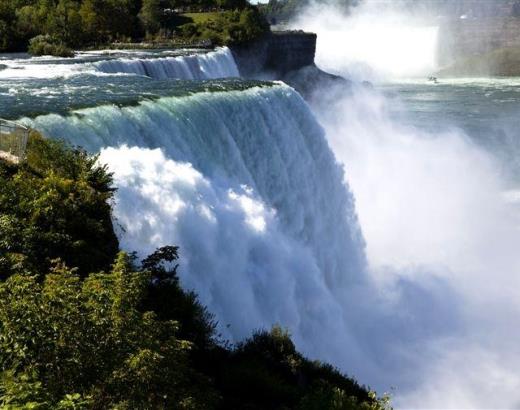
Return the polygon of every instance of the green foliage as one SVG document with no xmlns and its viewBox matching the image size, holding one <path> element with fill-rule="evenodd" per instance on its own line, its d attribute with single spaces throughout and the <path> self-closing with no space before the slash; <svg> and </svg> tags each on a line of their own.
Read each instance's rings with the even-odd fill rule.
<svg viewBox="0 0 520 410">
<path fill-rule="evenodd" d="M 82 0 L 79 12 L 83 25 L 83 44 L 99 44 L 134 36 L 140 30 L 136 30 L 139 26 L 137 18 L 138 11 L 138 3 L 131 0 Z"/>
<path fill-rule="evenodd" d="M 192 343 L 177 338 L 178 325 L 175 321 L 158 319 L 155 313 L 141 311 L 140 305 L 146 293 L 150 277 L 147 272 L 135 272 L 127 255 L 120 253 L 110 273 L 93 274 L 83 280 L 71 269 L 57 263 L 41 284 L 36 276 L 14 275 L 0 286 L 0 322 L 2 326 L 0 363 L 6 374 L 3 383 L 3 405 L 22 400 L 39 403 L 75 402 L 79 409 L 85 403 L 97 408 L 123 405 L 129 408 L 157 408 L 169 402 L 174 404 L 191 398 L 189 380 L 192 371 L 187 366 L 187 352 Z"/>
<path fill-rule="evenodd" d="M 225 22 L 229 11 L 256 10 L 256 7 L 249 5 L 246 0 L 201 0 L 197 1 L 177 0 L 0 0 L 0 51 L 13 51 L 26 50 L 30 43 L 30 52 L 35 55 L 48 54 L 62 56 L 71 56 L 71 48 L 79 48 L 104 44 L 120 40 L 126 41 L 142 39 L 145 35 L 150 38 L 158 36 L 171 37 L 174 30 L 184 24 L 190 23 L 190 19 L 174 12 L 176 9 L 202 11 L 211 11 L 211 13 L 196 13 L 202 15 L 214 15 L 213 21 Z M 193 21 L 198 25 L 199 34 L 190 33 L 190 37 L 205 38 L 214 38 L 218 44 L 228 42 L 229 37 L 227 27 L 215 30 L 205 26 L 207 19 L 202 19 L 206 22 Z M 179 30 L 183 35 L 185 30 Z"/>
<path fill-rule="evenodd" d="M 268 4 L 263 4 L 259 6 L 260 10 L 266 17 L 271 24 L 277 24 L 281 22 L 287 22 L 292 18 L 309 3 L 302 4 L 302 1 L 298 0 L 269 0 Z"/>
<path fill-rule="evenodd" d="M 161 24 L 162 10 L 160 6 L 160 0 L 143 0 L 142 7 L 139 14 L 139 18 L 141 21 L 147 33 L 152 34 L 157 34 L 161 28 Z"/>
<path fill-rule="evenodd" d="M 118 242 L 113 230 L 109 201 L 113 196 L 112 178 L 105 168 L 96 164 L 97 158 L 79 149 L 70 149 L 62 142 L 45 139 L 33 132 L 29 140 L 26 161 L 19 166 L 13 166 L 0 161 L 0 279 L 15 273 L 42 274 L 48 271 L 53 259 L 60 258 L 68 264 L 77 268 L 82 275 L 109 267 L 118 250 Z"/>
<path fill-rule="evenodd" d="M 83 281 L 73 270 L 58 262 L 42 283 L 36 276 L 14 275 L 0 285 L 0 365 L 4 373 L 0 383 L 0 404 L 6 409 L 31 408 L 39 409 L 72 408 L 119 408 L 123 409 L 188 408 L 199 409 L 210 408 L 285 409 L 390 410 L 387 398 L 379 400 L 371 393 L 329 366 L 309 361 L 296 351 L 288 333 L 279 327 L 274 327 L 271 332 L 259 332 L 233 349 L 221 347 L 213 341 L 202 342 L 196 337 L 187 340 L 180 337 L 181 321 L 163 317 L 168 309 L 172 318 L 176 317 L 175 307 L 182 295 L 180 287 L 173 291 L 173 284 L 178 283 L 175 274 L 170 279 L 170 303 L 160 314 L 149 310 L 150 286 L 161 287 L 173 271 L 168 271 L 162 263 L 177 260 L 176 248 L 168 247 L 158 251 L 143 263 L 157 273 L 144 270 L 136 270 L 127 254 L 120 253 L 110 273 L 91 274 Z"/>
<path fill-rule="evenodd" d="M 74 57 L 74 52 L 63 43 L 60 41 L 53 38 L 49 35 L 38 35 L 30 40 L 28 50 L 29 53 L 35 56 L 49 55 L 61 57 Z"/>
<path fill-rule="evenodd" d="M 105 168 L 98 166 L 96 157 L 32 133 L 26 161 L 20 166 L 0 162 L 0 374 L 0 408 L 5 409 L 207 409 L 390 410 L 387 398 L 379 399 L 365 388 L 330 366 L 308 360 L 297 351 L 287 331 L 278 326 L 269 331 L 257 331 L 252 337 L 233 347 L 219 340 L 214 319 L 193 293 L 182 290 L 177 273 L 179 249 L 173 246 L 160 248 L 136 266 L 136 258 L 117 252 L 117 244 L 110 221 L 110 200 L 113 193 L 112 178 Z"/>
<path fill-rule="evenodd" d="M 178 258 L 178 247 L 167 246 L 158 250 L 142 261 L 142 269 L 150 272 L 151 278 L 147 296 L 143 302 L 144 308 L 155 312 L 162 320 L 175 320 L 179 322 L 179 336 L 194 342 L 194 349 L 206 348 L 212 345 L 216 324 L 213 317 L 204 306 L 199 303 L 195 293 L 182 290 L 177 275 L 177 265 L 173 265 Z"/>
<path fill-rule="evenodd" d="M 247 0 L 217 0 L 217 3 L 220 8 L 226 10 L 235 10 L 239 9 L 240 10 L 246 8 L 248 4 Z"/>
<path fill-rule="evenodd" d="M 270 332 L 264 331 L 255 332 L 252 337 L 237 345 L 221 362 L 222 369 L 219 374 L 223 376 L 216 381 L 224 393 L 225 408 L 269 409 L 299 409 L 303 410 L 318 409 L 386 410 L 390 408 L 385 400 L 379 400 L 365 388 L 360 386 L 356 381 L 345 376 L 331 366 L 308 360 L 297 351 L 287 331 L 276 325 Z"/>
<path fill-rule="evenodd" d="M 213 44 L 218 45 L 240 44 L 254 40 L 269 32 L 269 25 L 266 20 L 255 7 L 246 7 L 241 10 L 230 11 L 218 13 L 197 13 L 187 14 L 184 16 L 191 16 L 193 22 L 181 25 L 177 30 L 177 34 L 188 41 L 198 41 L 207 39 L 211 40 Z M 198 14 L 204 15 L 204 18 L 199 17 Z"/>
<path fill-rule="evenodd" d="M 359 4 L 360 0 L 297 0 L 269 0 L 268 3 L 260 4 L 258 8 L 271 24 L 278 24 L 287 22 L 309 7 L 316 7 L 322 5 L 331 5 L 347 13 L 349 12 L 351 8 Z"/>
<path fill-rule="evenodd" d="M 319 410 L 323 409 L 338 410 L 391 410 L 388 395 L 378 400 L 373 392 L 369 393 L 369 400 L 365 401 L 361 401 L 355 396 L 350 396 L 343 390 L 330 384 L 322 382 L 318 382 L 310 388 L 310 392 L 303 397 L 297 408 L 299 410 Z"/>
</svg>

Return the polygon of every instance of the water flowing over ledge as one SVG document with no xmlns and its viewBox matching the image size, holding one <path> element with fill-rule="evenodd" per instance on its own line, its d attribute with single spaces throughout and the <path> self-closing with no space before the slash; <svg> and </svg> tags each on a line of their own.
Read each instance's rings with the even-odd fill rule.
<svg viewBox="0 0 520 410">
<path fill-rule="evenodd" d="M 120 237 L 123 247 L 144 254 L 158 246 L 173 243 L 180 245 L 183 252 L 182 281 L 189 288 L 194 288 L 223 324 L 231 324 L 224 332 L 235 339 L 245 336 L 254 328 L 268 327 L 277 322 L 288 326 L 302 347 L 320 357 L 342 354 L 342 341 L 337 334 L 348 335 L 341 294 L 349 285 L 362 281 L 365 265 L 364 246 L 354 209 L 354 201 L 343 181 L 343 170 L 336 162 L 325 140 L 323 131 L 300 96 L 284 84 L 267 88 L 254 87 L 246 90 L 211 93 L 204 92 L 184 97 L 169 97 L 128 107 L 103 106 L 81 110 L 69 116 L 52 115 L 40 116 L 29 123 L 49 136 L 63 138 L 94 151 L 102 150 L 101 160 L 107 163 L 114 172 L 117 186 L 116 223 L 121 226 Z M 330 344 L 319 343 L 326 334 Z"/>
<path fill-rule="evenodd" d="M 159 79 L 202 80 L 221 78 L 239 77 L 239 72 L 231 52 L 226 46 L 205 53 L 198 51 L 189 50 L 125 51 L 104 50 L 78 53 L 76 57 L 67 59 L 47 56 L 31 58 L 25 54 L 16 54 L 0 56 L 0 80 L 37 79 L 69 78 L 75 76 L 87 74 L 99 76 L 121 74 L 146 76 L 151 78 Z"/>
<path fill-rule="evenodd" d="M 252 86 L 254 82 L 241 80 L 233 56 L 228 48 L 220 48 L 207 53 L 186 54 L 190 50 L 184 50 L 185 55 L 171 55 L 174 51 L 136 52 L 116 52 L 115 56 L 107 51 L 82 53 L 73 59 L 63 59 L 51 57 L 33 58 L 26 58 L 22 55 L 11 56 L 0 60 L 4 68 L 0 70 L 0 111 L 4 118 L 15 120 L 25 116 L 32 117 L 42 114 L 51 113 L 65 114 L 71 110 L 99 105 L 110 104 L 128 105 L 135 104 L 146 98 L 154 99 L 159 97 L 184 95 L 205 90 L 212 91 L 223 91 L 231 89 L 244 89 Z M 267 83 L 256 82 L 257 85 L 267 86 Z"/>
<path fill-rule="evenodd" d="M 230 51 L 227 47 L 223 47 L 211 52 L 184 56 L 155 58 L 124 58 L 107 60 L 95 63 L 94 65 L 99 72 L 110 73 L 120 73 L 135 74 L 150 77 L 156 79 L 173 79 L 194 80 L 239 77 L 239 72 L 234 59 Z"/>
</svg>

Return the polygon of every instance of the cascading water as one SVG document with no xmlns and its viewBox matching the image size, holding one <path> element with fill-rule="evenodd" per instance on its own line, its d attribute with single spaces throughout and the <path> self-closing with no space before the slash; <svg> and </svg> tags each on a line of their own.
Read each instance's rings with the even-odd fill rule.
<svg viewBox="0 0 520 410">
<path fill-rule="evenodd" d="M 365 326 L 356 327 L 358 342 L 366 346 L 380 367 L 365 378 L 378 386 L 396 386 L 394 404 L 399 408 L 518 408 L 520 381 L 517 370 L 520 365 L 519 332 L 515 324 L 519 315 L 520 255 L 518 251 L 520 210 L 514 193 L 519 191 L 519 122 L 520 98 L 517 79 L 458 79 L 440 78 L 438 84 L 426 80 L 435 68 L 435 38 L 433 28 L 440 23 L 436 16 L 422 22 L 414 2 L 367 0 L 347 16 L 333 7 L 309 10 L 298 23 L 297 27 L 318 32 L 317 64 L 342 75 L 375 73 L 373 87 L 353 87 L 349 90 L 336 89 L 318 90 L 312 98 L 312 108 L 325 129 L 328 140 L 336 156 L 348 169 L 347 180 L 355 196 L 360 225 L 367 243 L 368 275 L 381 298 L 376 305 L 363 300 Z M 399 41 L 398 32 L 407 36 Z"/>
<path fill-rule="evenodd" d="M 348 311 L 344 302 L 351 288 L 363 284 L 365 267 L 364 244 L 359 231 L 352 197 L 343 183 L 343 171 L 336 163 L 324 137 L 323 131 L 300 96 L 287 86 L 280 84 L 237 91 L 196 93 L 189 96 L 163 98 L 128 107 L 102 106 L 77 111 L 67 116 L 53 114 L 38 117 L 28 122 L 46 135 L 65 139 L 94 151 L 102 150 L 101 161 L 107 163 L 114 172 L 117 188 L 115 214 L 122 246 L 144 255 L 165 244 L 180 244 L 182 255 L 181 279 L 186 287 L 196 289 L 202 300 L 218 317 L 224 333 L 236 340 L 249 335 L 252 329 L 280 323 L 289 327 L 300 347 L 314 356 L 342 363 L 356 360 L 355 349 L 344 350 L 350 335 L 346 318 Z"/>
<path fill-rule="evenodd" d="M 124 73 L 141 75 L 150 77 L 156 79 L 177 79 L 192 80 L 211 79 L 233 77 L 239 77 L 239 72 L 233 57 L 229 48 L 225 47 L 212 52 L 185 56 L 154 58 L 122 58 L 103 61 L 94 63 L 95 68 L 101 72 L 108 73 Z"/>
<path fill-rule="evenodd" d="M 0 70 L 0 81 L 5 80 L 69 78 L 75 76 L 124 74 L 145 76 L 157 79 L 202 80 L 221 78 L 239 77 L 239 72 L 231 52 L 226 46 L 213 51 L 171 56 L 169 52 L 147 52 L 133 53 L 120 51 L 79 53 L 74 59 L 65 59 L 49 57 L 42 57 L 30 59 L 23 55 L 13 55 L 7 58 L 0 59 L 2 66 Z"/>
</svg>

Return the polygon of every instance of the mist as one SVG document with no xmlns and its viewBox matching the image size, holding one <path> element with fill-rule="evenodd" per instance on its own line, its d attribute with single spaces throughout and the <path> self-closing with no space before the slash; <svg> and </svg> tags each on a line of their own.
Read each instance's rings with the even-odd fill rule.
<svg viewBox="0 0 520 410">
<path fill-rule="evenodd" d="M 399 98 L 390 99 L 376 89 L 355 86 L 350 89 L 322 89 L 313 96 L 311 105 L 325 131 L 336 158 L 345 165 L 345 179 L 354 194 L 361 229 L 365 239 L 372 287 L 366 293 L 378 295 L 378 299 L 358 299 L 367 323 L 354 325 L 359 345 L 369 346 L 367 351 L 378 364 L 377 374 L 363 373 L 364 381 L 380 389 L 391 389 L 395 407 L 400 408 L 518 408 L 520 404 L 520 349 L 517 342 L 520 331 L 515 325 L 520 311 L 519 287 L 520 275 L 520 232 L 518 203 L 503 199 L 512 182 L 501 172 L 504 166 L 494 154 L 477 143 L 471 134 L 446 121 L 439 133 L 413 125 L 406 113 L 398 118 L 393 113 Z M 356 80 L 395 81 L 416 77 L 419 81 L 437 68 L 438 28 L 432 15 L 403 6 L 381 8 L 380 2 L 367 1 L 347 14 L 333 7 L 308 9 L 292 25 L 318 34 L 317 63 L 319 67 Z"/>
<path fill-rule="evenodd" d="M 354 80 L 379 80 L 390 77 L 424 76 L 433 73 L 437 67 L 436 63 L 438 30 L 438 21 L 422 9 L 418 10 L 410 8 L 406 2 L 390 3 L 375 1 L 366 1 L 355 7 L 352 7 L 348 16 L 343 9 L 337 9 L 333 6 L 318 4 L 309 7 L 290 24 L 292 28 L 304 28 L 305 30 L 318 33 L 317 53 L 316 58 L 320 67 L 336 74 L 345 75 Z"/>
</svg>

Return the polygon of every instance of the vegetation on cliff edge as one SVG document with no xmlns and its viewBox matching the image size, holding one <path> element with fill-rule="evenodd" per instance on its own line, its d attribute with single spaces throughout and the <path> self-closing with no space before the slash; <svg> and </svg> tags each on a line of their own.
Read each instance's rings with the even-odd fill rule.
<svg viewBox="0 0 520 410">
<path fill-rule="evenodd" d="M 199 302 L 196 295 L 181 288 L 177 274 L 178 248 L 169 246 L 160 249 L 142 261 L 119 250 L 110 219 L 110 201 L 114 192 L 111 175 L 106 168 L 97 164 L 97 158 L 59 142 L 44 139 L 32 133 L 26 162 L 17 166 L 0 161 L 0 273 L 0 406 L 5 409 L 314 409 L 382 410 L 389 408 L 387 399 L 377 399 L 375 395 L 331 366 L 309 360 L 296 351 L 288 333 L 279 327 L 254 333 L 252 337 L 233 347 L 218 338 L 215 319 Z"/>
</svg>

